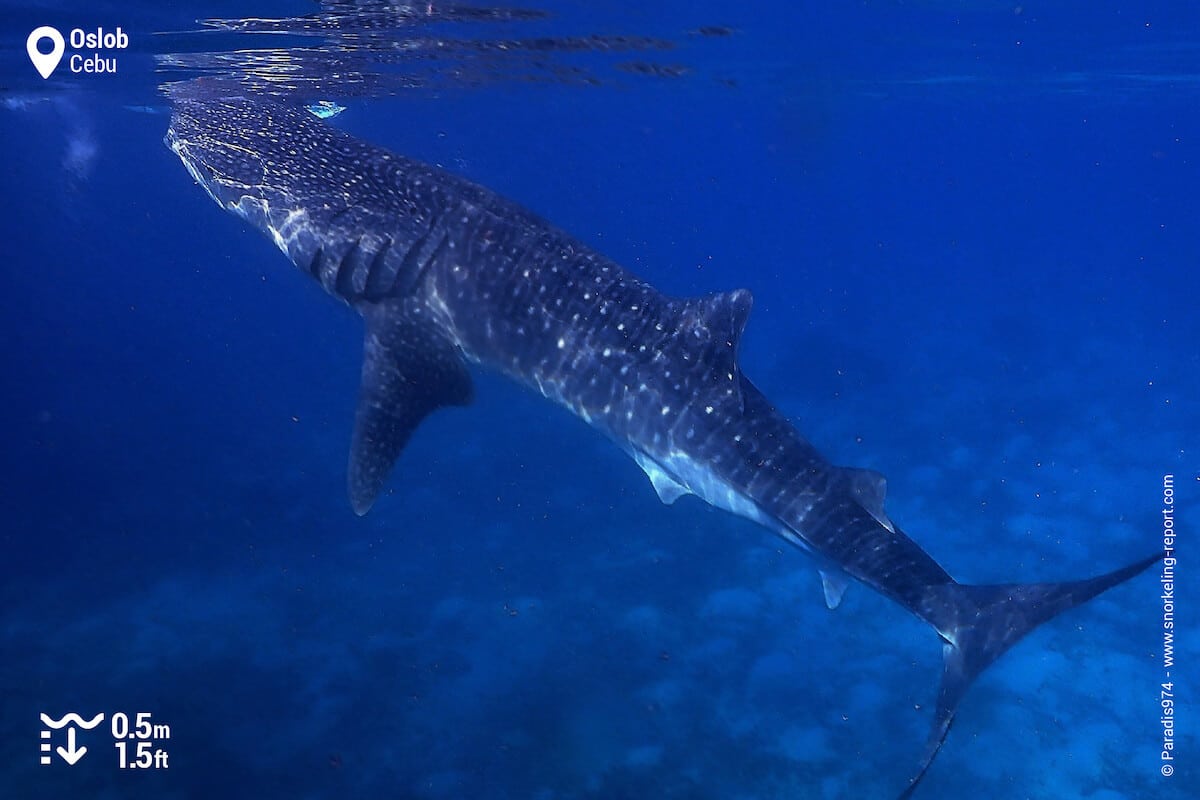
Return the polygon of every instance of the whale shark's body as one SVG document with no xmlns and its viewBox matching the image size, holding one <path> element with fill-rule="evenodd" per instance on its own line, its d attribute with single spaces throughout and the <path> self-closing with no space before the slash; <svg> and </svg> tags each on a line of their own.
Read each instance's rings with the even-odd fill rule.
<svg viewBox="0 0 1200 800">
<path fill-rule="evenodd" d="M 743 290 L 696 299 L 670 299 L 598 253 L 520 207 L 473 183 L 345 135 L 297 108 L 195 85 L 176 86 L 168 144 L 217 203 L 266 232 L 293 263 L 363 315 L 367 326 L 362 382 L 349 463 L 349 493 L 354 510 L 361 515 L 371 507 L 404 445 L 424 417 L 440 407 L 466 404 L 472 396 L 469 361 L 495 368 L 569 409 L 618 444 L 643 468 L 665 503 L 687 493 L 760 524 L 811 554 L 821 568 L 827 604 L 836 607 L 848 578 L 867 584 L 931 625 L 943 641 L 944 672 L 930 738 L 905 795 L 913 790 L 940 748 L 963 693 L 977 674 L 1037 625 L 1138 573 L 1157 559 L 1157 555 L 1099 577 L 1064 584 L 961 585 L 885 516 L 883 478 L 874 472 L 832 466 L 738 369 L 738 347 L 752 298 Z"/>
</svg>

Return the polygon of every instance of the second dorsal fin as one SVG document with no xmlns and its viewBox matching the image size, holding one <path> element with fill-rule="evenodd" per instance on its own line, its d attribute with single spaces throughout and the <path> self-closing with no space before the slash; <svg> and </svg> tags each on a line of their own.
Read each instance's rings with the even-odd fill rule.
<svg viewBox="0 0 1200 800">
<path fill-rule="evenodd" d="M 850 490 L 860 504 L 874 519 L 891 532 L 895 533 L 895 527 L 884 511 L 884 504 L 886 493 L 886 479 L 881 473 L 868 469 L 844 467 L 842 470 Z"/>
</svg>

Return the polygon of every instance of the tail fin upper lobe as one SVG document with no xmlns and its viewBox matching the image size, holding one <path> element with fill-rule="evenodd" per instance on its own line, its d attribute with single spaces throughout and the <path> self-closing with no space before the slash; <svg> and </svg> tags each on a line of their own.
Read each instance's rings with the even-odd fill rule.
<svg viewBox="0 0 1200 800">
<path fill-rule="evenodd" d="M 918 771 L 900 798 L 908 798 L 925 774 L 944 741 L 960 701 L 975 677 L 1023 637 L 1044 622 L 1071 608 L 1079 605 L 1141 572 L 1163 557 L 1159 553 L 1112 572 L 1085 580 L 1057 583 L 992 585 L 982 586 L 951 583 L 927 587 L 919 614 L 936 628 L 944 640 L 944 670 L 932 729 Z"/>
</svg>

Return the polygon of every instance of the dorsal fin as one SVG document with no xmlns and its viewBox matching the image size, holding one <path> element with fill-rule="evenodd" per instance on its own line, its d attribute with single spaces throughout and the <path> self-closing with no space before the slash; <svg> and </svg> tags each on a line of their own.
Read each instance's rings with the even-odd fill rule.
<svg viewBox="0 0 1200 800">
<path fill-rule="evenodd" d="M 738 289 L 733 291 L 686 299 L 680 302 L 679 331 L 689 336 L 689 344 L 707 343 L 714 346 L 713 354 L 727 353 L 731 361 L 735 362 L 740 342 L 753 302 L 751 293 L 745 289 Z"/>
<path fill-rule="evenodd" d="M 715 386 L 725 386 L 740 404 L 740 371 L 738 365 L 738 353 L 742 336 L 753 302 L 751 293 L 743 288 L 733 291 L 680 301 L 676 325 L 684 359 L 692 363 L 696 369 L 702 371 Z"/>
<path fill-rule="evenodd" d="M 877 521 L 891 532 L 895 533 L 895 527 L 884 511 L 884 504 L 886 493 L 886 479 L 881 473 L 868 469 L 843 467 L 842 470 L 852 493 L 864 509 Z"/>
<path fill-rule="evenodd" d="M 366 325 L 361 386 L 350 453 L 348 483 L 351 502 L 355 513 L 364 515 L 374 502 L 398 456 L 416 428 L 428 414 L 440 407 L 468 404 L 472 396 L 472 382 L 458 350 L 420 304 L 410 300 L 361 306 Z"/>
</svg>

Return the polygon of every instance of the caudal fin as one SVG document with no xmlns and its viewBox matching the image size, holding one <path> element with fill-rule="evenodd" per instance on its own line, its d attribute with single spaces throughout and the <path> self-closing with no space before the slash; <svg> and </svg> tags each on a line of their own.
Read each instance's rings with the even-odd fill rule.
<svg viewBox="0 0 1200 800">
<path fill-rule="evenodd" d="M 973 680 L 995 660 L 1036 627 L 1063 612 L 1085 602 L 1141 572 L 1161 558 L 1163 554 L 1156 554 L 1117 570 L 1094 578 L 1071 582 L 979 586 L 951 583 L 927 587 L 920 614 L 938 630 L 944 641 L 944 669 L 932 729 L 918 770 L 900 799 L 909 798 L 943 744 L 959 703 Z"/>
</svg>

